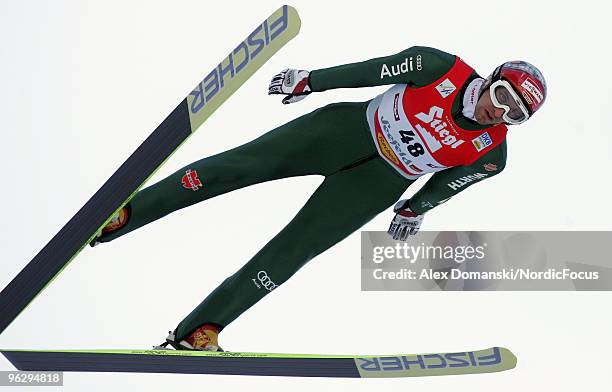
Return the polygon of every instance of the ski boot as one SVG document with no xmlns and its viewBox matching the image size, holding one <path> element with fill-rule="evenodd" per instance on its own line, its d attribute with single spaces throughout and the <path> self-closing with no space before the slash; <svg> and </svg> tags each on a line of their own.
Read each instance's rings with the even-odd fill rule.
<svg viewBox="0 0 612 392">
<path fill-rule="evenodd" d="M 96 236 L 90 243 L 90 246 L 93 247 L 101 243 L 101 237 L 105 235 L 116 231 L 120 229 L 126 225 L 130 216 L 131 210 L 129 204 L 119 210 L 112 218 L 109 222 Z"/>
<path fill-rule="evenodd" d="M 166 341 L 158 346 L 153 347 L 154 350 L 170 350 L 173 348 L 176 350 L 207 351 L 223 352 L 224 350 L 218 346 L 218 338 L 219 328 L 212 324 L 205 324 L 193 332 L 186 338 L 183 340 L 177 341 L 175 337 L 175 331 L 170 331 Z"/>
</svg>

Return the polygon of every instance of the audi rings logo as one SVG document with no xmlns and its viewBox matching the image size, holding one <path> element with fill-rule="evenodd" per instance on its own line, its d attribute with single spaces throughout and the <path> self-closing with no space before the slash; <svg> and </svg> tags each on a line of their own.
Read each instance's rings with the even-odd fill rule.
<svg viewBox="0 0 612 392">
<path fill-rule="evenodd" d="M 270 278 L 264 270 L 262 270 L 257 273 L 257 278 L 259 282 L 266 290 L 270 291 L 274 290 L 277 286 Z M 253 278 L 253 280 L 258 288 L 260 288 L 260 286 Z"/>
</svg>

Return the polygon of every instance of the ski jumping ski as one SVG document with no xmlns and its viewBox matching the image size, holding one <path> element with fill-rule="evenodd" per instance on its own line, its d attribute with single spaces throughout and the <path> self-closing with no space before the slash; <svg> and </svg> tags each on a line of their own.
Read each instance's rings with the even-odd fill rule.
<svg viewBox="0 0 612 392">
<path fill-rule="evenodd" d="M 211 114 L 218 108 L 250 77 L 270 58 L 299 32 L 301 22 L 297 10 L 285 4 L 266 19 L 244 40 L 238 44 L 222 62 L 218 64 L 170 114 L 71 219 L 0 293 L 0 334 L 4 331 L 12 322 L 57 275 L 62 271 L 111 219 L 113 215 L 129 201 L 142 186 Z"/>
<path fill-rule="evenodd" d="M 508 349 L 497 347 L 478 351 L 424 354 L 403 354 L 384 356 L 369 356 L 290 354 L 193 351 L 157 350 L 63 350 L 59 351 L 37 350 L 0 350 L 5 357 L 20 371 L 109 372 L 160 373 L 201 374 L 313 377 L 362 378 L 414 377 L 490 373 L 508 370 L 516 367 L 516 358 Z"/>
</svg>

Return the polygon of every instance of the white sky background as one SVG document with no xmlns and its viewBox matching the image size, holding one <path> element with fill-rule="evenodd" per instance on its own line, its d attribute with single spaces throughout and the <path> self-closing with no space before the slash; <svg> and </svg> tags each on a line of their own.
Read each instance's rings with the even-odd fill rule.
<svg viewBox="0 0 612 392">
<path fill-rule="evenodd" d="M 561 3 L 527 1 L 333 2 L 293 1 L 302 19 L 302 31 L 220 108 L 153 178 L 153 183 L 188 163 L 246 142 L 272 128 L 330 102 L 367 100 L 386 88 L 343 89 L 312 95 L 300 103 L 284 107 L 279 98 L 266 96 L 269 78 L 285 67 L 315 69 L 392 54 L 414 45 L 427 45 L 459 55 L 484 76 L 505 60 L 526 59 L 541 68 L 550 86 L 547 103 L 534 119 L 508 132 L 508 163 L 504 174 L 473 187 L 427 215 L 424 230 L 610 230 L 612 214 L 609 169 L 612 165 L 612 137 L 606 121 L 612 102 L 607 72 L 612 56 L 608 48 L 610 4 L 601 0 Z M 197 1 L 108 1 L 3 1 L 0 6 L 1 205 L 5 206 L 0 224 L 0 288 L 5 286 L 205 75 L 282 2 L 262 1 L 237 4 Z M 221 335 L 221 345 L 231 351 L 388 354 L 465 350 L 500 345 L 511 348 L 519 358 L 517 370 L 493 375 L 393 380 L 343 380 L 163 375 L 66 374 L 64 390 L 142 390 L 238 388 L 306 391 L 316 387 L 389 390 L 407 387 L 424 392 L 451 388 L 455 391 L 495 389 L 500 392 L 551 387 L 558 391 L 574 391 L 588 382 L 601 387 L 609 382 L 612 317 L 607 310 L 612 296 L 608 293 L 476 293 L 360 292 L 358 232 L 309 263 L 288 282 L 229 326 Z M 226 277 L 237 270 L 293 217 L 321 181 L 319 177 L 302 177 L 254 186 L 186 209 L 108 245 L 85 250 L 0 337 L 0 348 L 145 348 L 162 341 L 166 333 Z M 386 230 L 393 215 L 389 210 L 368 223 L 362 230 Z M 0 371 L 13 367 L 0 357 Z"/>
</svg>

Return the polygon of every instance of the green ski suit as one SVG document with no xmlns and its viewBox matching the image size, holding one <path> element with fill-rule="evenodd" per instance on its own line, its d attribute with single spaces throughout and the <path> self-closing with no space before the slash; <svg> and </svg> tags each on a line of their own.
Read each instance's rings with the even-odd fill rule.
<svg viewBox="0 0 612 392">
<path fill-rule="evenodd" d="M 129 203 L 130 219 L 122 229 L 102 237 L 100 242 L 107 242 L 177 210 L 222 194 L 254 184 L 287 177 L 318 174 L 326 177 L 296 216 L 247 263 L 212 292 L 178 326 L 175 339 L 180 340 L 205 323 L 217 324 L 221 329 L 289 278 L 308 261 L 345 238 L 398 201 L 412 181 L 403 177 L 378 154 L 366 118 L 367 101 L 356 103 L 334 103 L 313 111 L 277 128 L 246 144 L 190 164 L 163 180 L 139 192 Z M 346 65 L 312 71 L 310 75 L 311 86 L 314 92 L 343 87 L 362 87 L 400 83 L 418 87 L 428 85 L 450 70 L 456 57 L 432 48 L 412 47 L 395 55 Z M 415 212 L 423 213 L 474 183 L 499 173 L 505 165 L 506 147 L 504 142 L 469 166 L 457 166 L 435 173 L 410 201 L 410 206 Z M 419 56 L 423 69 L 398 74 L 382 79 L 380 75 L 382 66 L 398 63 Z M 487 128 L 461 115 L 461 92 L 453 105 L 453 119 L 464 129 L 480 130 Z M 496 172 L 482 172 L 484 164 L 495 164 Z M 478 75 L 473 74 L 463 87 Z"/>
</svg>

